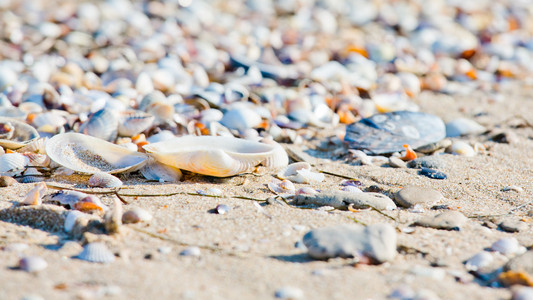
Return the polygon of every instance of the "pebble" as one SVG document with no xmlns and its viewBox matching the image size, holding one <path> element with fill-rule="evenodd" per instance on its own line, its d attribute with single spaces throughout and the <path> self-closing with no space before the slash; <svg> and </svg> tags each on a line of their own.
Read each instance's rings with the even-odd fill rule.
<svg viewBox="0 0 533 300">
<path fill-rule="evenodd" d="M 446 164 L 445 163 L 442 159 L 434 156 L 423 156 L 425 157 L 420 157 L 410 161 L 407 163 L 407 167 L 412 168 L 418 169 L 425 168 L 436 169 L 440 169 L 444 168 Z"/>
<path fill-rule="evenodd" d="M 486 131 L 486 128 L 474 121 L 469 119 L 463 118 L 459 118 L 454 120 L 447 123 L 446 126 L 446 137 L 457 137 L 465 135 L 473 135 L 482 133 Z"/>
<path fill-rule="evenodd" d="M 15 179 L 9 176 L 3 176 L 5 175 L 1 176 L 0 177 L 0 187 L 6 187 L 14 185 L 18 183 Z"/>
<path fill-rule="evenodd" d="M 430 178 L 435 179 L 443 180 L 447 178 L 447 175 L 444 173 L 433 169 L 425 168 L 421 168 L 421 171 L 420 169 L 419 174 Z"/>
<path fill-rule="evenodd" d="M 417 221 L 414 225 L 433 228 L 437 229 L 454 230 L 460 230 L 461 226 L 465 224 L 468 218 L 461 213 L 457 211 L 447 211 L 438 214 L 432 217 L 427 217 Z"/>
<path fill-rule="evenodd" d="M 223 204 L 218 204 L 215 209 L 216 213 L 221 215 L 225 214 L 231 210 L 231 207 L 227 205 Z"/>
<path fill-rule="evenodd" d="M 29 247 L 29 245 L 24 243 L 12 243 L 7 245 L 6 245 L 4 249 L 3 249 L 4 251 L 13 252 L 22 252 L 28 249 Z"/>
<path fill-rule="evenodd" d="M 392 157 L 392 156 L 388 159 L 388 163 L 391 167 L 396 168 L 407 168 L 407 163 L 402 160 L 401 159 L 397 157 Z"/>
<path fill-rule="evenodd" d="M 195 246 L 190 246 L 192 247 L 188 247 L 181 251 L 180 254 L 182 256 L 186 256 L 199 257 L 201 254 L 200 248 Z"/>
<path fill-rule="evenodd" d="M 471 146 L 467 143 L 463 141 L 454 141 L 451 147 L 450 148 L 450 152 L 455 155 L 470 157 L 476 156 L 476 152 L 472 146 Z"/>
<path fill-rule="evenodd" d="M 301 194 L 295 196 L 295 204 L 306 205 L 313 204 L 311 205 L 327 206 L 331 206 L 338 209 L 347 209 L 350 204 L 353 204 L 353 208 L 360 209 L 368 208 L 370 206 L 380 210 L 389 210 L 396 209 L 396 204 L 387 196 L 379 193 L 365 192 L 357 192 L 357 193 L 342 191 L 328 191 L 312 195 Z"/>
<path fill-rule="evenodd" d="M 21 258 L 19 261 L 19 269 L 20 269 L 27 272 L 38 272 L 45 269 L 48 265 L 48 263 L 42 258 L 38 256 L 28 256 Z"/>
<path fill-rule="evenodd" d="M 431 188 L 420 187 L 414 186 L 408 186 L 403 188 L 395 194 L 395 200 L 397 204 L 403 207 L 408 208 L 414 207 L 415 205 L 419 205 L 427 208 L 432 206 L 436 203 L 445 198 L 439 191 Z"/>
<path fill-rule="evenodd" d="M 302 299 L 304 298 L 304 294 L 302 290 L 298 288 L 294 287 L 293 287 L 288 286 L 277 289 L 275 292 L 275 297 L 281 299 Z"/>
<path fill-rule="evenodd" d="M 396 243 L 397 235 L 395 230 L 390 224 L 375 224 L 365 227 L 354 224 L 349 225 L 339 225 L 331 227 L 320 228 L 314 229 L 304 235 L 303 240 L 305 245 L 308 249 L 308 253 L 312 258 L 319 259 L 326 259 L 338 257 L 344 258 L 359 257 L 361 260 L 361 255 L 376 263 L 381 263 L 392 260 L 396 255 Z"/>
<path fill-rule="evenodd" d="M 499 228 L 504 231 L 513 233 L 514 232 L 518 232 L 526 230 L 529 227 L 526 223 L 519 220 L 513 219 L 505 219 L 499 224 Z"/>
<path fill-rule="evenodd" d="M 496 241 L 491 245 L 491 250 L 495 251 L 507 256 L 521 253 L 525 251 L 525 247 L 522 247 L 519 243 L 517 239 L 513 237 L 509 237 L 507 238 L 503 238 Z"/>
<path fill-rule="evenodd" d="M 530 250 L 526 252 L 511 259 L 505 264 L 504 269 L 508 271 L 510 270 L 513 271 L 524 271 L 530 275 L 533 276 L 533 250 Z"/>
<path fill-rule="evenodd" d="M 491 253 L 486 251 L 483 251 L 476 254 L 467 260 L 465 262 L 465 268 L 469 271 L 477 271 L 481 269 L 489 266 L 494 260 L 494 259 Z"/>
</svg>

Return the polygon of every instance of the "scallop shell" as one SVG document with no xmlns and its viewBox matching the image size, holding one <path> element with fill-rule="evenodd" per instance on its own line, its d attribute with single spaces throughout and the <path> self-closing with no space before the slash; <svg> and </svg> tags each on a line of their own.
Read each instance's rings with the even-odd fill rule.
<svg viewBox="0 0 533 300">
<path fill-rule="evenodd" d="M 280 181 L 278 180 L 273 180 L 267 184 L 268 188 L 273 192 L 278 195 L 285 196 L 290 196 L 295 194 L 296 190 L 295 186 L 294 185 L 291 181 L 287 180 Z"/>
<path fill-rule="evenodd" d="M 33 140 L 17 150 L 17 152 L 21 153 L 30 152 L 38 154 L 44 154 L 45 152 L 45 145 L 48 138 L 44 137 L 45 138 L 38 138 Z"/>
<path fill-rule="evenodd" d="M 41 257 L 37 256 L 28 256 L 21 258 L 19 261 L 19 269 L 28 272 L 37 272 L 45 269 L 48 265 L 46 261 Z"/>
<path fill-rule="evenodd" d="M 31 126 L 23 122 L 16 119 L 4 117 L 0 117 L 0 127 L 9 126 L 12 133 L 8 136 L 4 137 L 3 135 L 0 135 L 0 146 L 10 149 L 16 149 L 20 148 L 34 140 L 39 138 L 39 133 Z"/>
<path fill-rule="evenodd" d="M 77 255 L 76 258 L 90 262 L 97 263 L 101 263 L 105 264 L 107 263 L 111 263 L 115 261 L 115 256 L 107 247 L 104 243 L 96 242 L 86 244 L 82 252 Z"/>
<path fill-rule="evenodd" d="M 108 141 L 112 141 L 117 138 L 118 130 L 118 119 L 114 112 L 108 109 L 101 109 L 93 114 L 87 121 L 80 126 L 79 131 L 84 134 L 88 135 Z"/>
<path fill-rule="evenodd" d="M 161 182 L 179 182 L 182 177 L 182 172 L 177 168 L 160 163 L 151 158 L 149 160 L 139 171 L 147 180 L 155 180 Z"/>
<path fill-rule="evenodd" d="M 118 134 L 121 136 L 133 136 L 142 132 L 149 128 L 153 124 L 155 117 L 149 114 L 139 111 L 126 111 L 121 113 L 119 117 L 118 130 Z"/>
<path fill-rule="evenodd" d="M 277 144 L 269 144 L 228 137 L 212 136 L 184 136 L 170 140 L 143 146 L 146 151 L 152 154 L 155 159 L 162 163 L 178 168 L 201 174 L 219 177 L 225 177 L 253 171 L 257 165 L 262 164 L 269 168 L 276 168 L 287 164 L 288 158 L 284 150 Z"/>
<path fill-rule="evenodd" d="M 110 174 L 102 172 L 99 172 L 94 174 L 89 178 L 88 185 L 92 187 L 114 188 L 117 188 L 123 185 L 122 181 L 118 178 Z"/>
<path fill-rule="evenodd" d="M 22 154 L 18 153 L 8 153 L 0 156 L 0 175 L 12 176 L 23 172 L 25 167 L 28 163 L 28 158 Z"/>
<path fill-rule="evenodd" d="M 56 163 L 80 173 L 89 174 L 93 174 L 99 172 L 114 173 L 118 173 L 136 170 L 141 167 L 146 161 L 148 156 L 105 141 L 97 138 L 77 133 L 57 134 L 46 143 L 46 153 Z"/>
</svg>

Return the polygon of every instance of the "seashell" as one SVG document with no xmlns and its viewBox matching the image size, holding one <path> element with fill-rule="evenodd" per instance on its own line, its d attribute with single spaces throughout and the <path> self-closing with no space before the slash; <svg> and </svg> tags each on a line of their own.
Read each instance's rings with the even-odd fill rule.
<svg viewBox="0 0 533 300">
<path fill-rule="evenodd" d="M 163 93 L 160 91 L 156 90 L 150 93 L 149 93 L 143 97 L 138 107 L 138 110 L 145 111 L 151 105 L 155 103 L 167 103 L 167 99 Z"/>
<path fill-rule="evenodd" d="M 149 114 L 138 111 L 125 111 L 120 114 L 119 118 L 118 129 L 118 134 L 121 136 L 133 136 L 142 132 L 149 128 L 154 123 L 155 117 Z"/>
<path fill-rule="evenodd" d="M 9 67 L 5 66 L 1 66 L 0 69 L 0 92 L 5 90 L 7 88 L 15 84 L 18 78 L 16 72 Z"/>
<path fill-rule="evenodd" d="M 84 213 L 78 210 L 72 210 L 68 212 L 65 218 L 64 227 L 64 231 L 68 233 L 72 231 L 73 230 L 78 218 L 82 217 L 84 214 Z"/>
<path fill-rule="evenodd" d="M 182 177 L 182 172 L 178 169 L 174 167 L 160 163 L 152 158 L 151 157 L 148 161 L 139 171 L 147 180 L 154 180 L 160 182 L 179 182 Z"/>
<path fill-rule="evenodd" d="M 306 298 L 304 292 L 300 289 L 295 287 L 289 286 L 285 286 L 276 290 L 274 294 L 275 298 L 280 299 L 291 299 L 293 300 L 302 299 Z"/>
<path fill-rule="evenodd" d="M 77 133 L 65 133 L 56 135 L 47 142 L 45 147 L 47 155 L 55 162 L 62 166 L 84 174 L 93 174 L 98 172 L 117 173 L 132 171 L 141 167 L 146 161 L 148 156 L 105 141 L 97 138 Z"/>
<path fill-rule="evenodd" d="M 280 180 L 276 180 L 268 183 L 267 185 L 270 190 L 276 194 L 281 195 L 294 195 L 296 190 L 294 185 L 291 181 L 287 180 L 279 181 Z"/>
<path fill-rule="evenodd" d="M 355 193 L 363 192 L 362 190 L 357 187 L 349 185 L 350 186 L 345 186 L 340 190 L 348 192 Z"/>
<path fill-rule="evenodd" d="M 62 114 L 54 110 L 49 112 L 37 114 L 32 120 L 32 125 L 40 131 L 55 133 L 67 123 L 66 118 Z"/>
<path fill-rule="evenodd" d="M 458 137 L 464 135 L 473 135 L 482 133 L 486 131 L 485 127 L 472 120 L 464 118 L 460 118 L 449 122 L 446 125 L 446 137 Z"/>
<path fill-rule="evenodd" d="M 108 141 L 112 141 L 116 139 L 118 132 L 118 119 L 114 112 L 108 109 L 101 109 L 93 114 L 89 119 L 80 126 L 79 131 L 81 133 L 98 138 Z"/>
<path fill-rule="evenodd" d="M 125 212 L 122 216 L 122 222 L 125 224 L 144 222 L 149 222 L 153 218 L 151 214 L 146 210 L 138 207 L 135 207 Z"/>
<path fill-rule="evenodd" d="M 9 149 L 16 149 L 20 148 L 34 140 L 39 138 L 39 133 L 31 126 L 23 122 L 16 119 L 4 117 L 0 117 L 0 146 Z"/>
<path fill-rule="evenodd" d="M 261 122 L 261 117 L 256 112 L 251 109 L 244 107 L 240 107 L 231 109 L 226 112 L 223 117 L 220 121 L 220 123 L 230 129 L 242 131 L 249 128 L 253 128 L 258 126 Z"/>
<path fill-rule="evenodd" d="M 181 256 L 190 256 L 199 257 L 201 254 L 200 248 L 195 246 L 190 246 L 192 247 L 188 247 L 182 251 L 180 253 Z"/>
<path fill-rule="evenodd" d="M 175 138 L 176 136 L 175 134 L 168 130 L 163 130 L 158 133 L 151 136 L 146 139 L 151 144 L 164 141 Z"/>
<path fill-rule="evenodd" d="M 0 175 L 12 176 L 18 174 L 22 173 L 24 171 L 25 167 L 28 163 L 28 158 L 22 154 L 18 153 L 8 153 L 0 156 Z"/>
<path fill-rule="evenodd" d="M 437 142 L 443 139 L 446 134 L 444 124 L 441 119 L 434 115 L 417 112 L 403 111 L 390 112 L 392 113 L 377 114 L 347 126 L 346 130 L 345 141 L 349 142 L 351 148 L 364 150 L 376 154 L 399 152 L 403 150 L 403 145 L 408 144 L 414 149 L 428 144 Z"/>
<path fill-rule="evenodd" d="M 185 136 L 158 143 L 145 145 L 143 149 L 150 153 L 155 159 L 162 163 L 178 168 L 201 174 L 219 177 L 225 177 L 243 173 L 252 172 L 257 165 L 261 164 L 269 168 L 278 168 L 287 164 L 288 160 L 288 156 L 280 145 L 276 143 L 272 144 L 263 143 L 228 137 L 210 136 Z"/>
<path fill-rule="evenodd" d="M 485 267 L 487 267 L 492 263 L 494 259 L 491 253 L 486 251 L 483 251 L 476 254 L 470 258 L 466 261 L 465 262 L 465 268 L 469 271 L 477 271 Z"/>
<path fill-rule="evenodd" d="M 14 185 L 18 183 L 15 179 L 9 176 L 0 176 L 0 187 L 6 187 Z"/>
<path fill-rule="evenodd" d="M 450 152 L 455 155 L 465 156 L 468 157 L 472 157 L 476 155 L 476 152 L 473 147 L 471 147 L 468 143 L 461 141 L 454 141 L 450 148 Z"/>
<path fill-rule="evenodd" d="M 115 261 L 115 256 L 107 247 L 104 243 L 96 242 L 92 242 L 94 243 L 89 243 L 85 245 L 81 253 L 76 256 L 78 259 L 94 263 L 100 263 L 104 264 L 111 263 Z"/>
<path fill-rule="evenodd" d="M 99 173 L 95 173 L 89 178 L 88 185 L 92 187 L 113 188 L 117 188 L 122 186 L 122 181 L 118 178 L 110 174 L 102 172 L 97 172 Z"/>
<path fill-rule="evenodd" d="M 21 258 L 19 261 L 19 269 L 28 272 L 38 272 L 44 270 L 48 265 L 46 261 L 41 257 L 37 256 L 28 256 Z"/>
<path fill-rule="evenodd" d="M 45 138 L 38 138 L 33 140 L 17 150 L 17 152 L 21 153 L 30 152 L 38 154 L 45 154 L 45 145 L 48 138 L 44 137 Z"/>
<path fill-rule="evenodd" d="M 281 179 L 287 179 L 293 182 L 298 183 L 316 183 L 320 182 L 324 180 L 324 175 L 321 173 L 312 172 L 310 163 L 304 162 L 297 162 L 289 165 L 277 174 L 277 177 Z"/>
<path fill-rule="evenodd" d="M 83 192 L 67 190 L 62 190 L 48 196 L 48 200 L 53 202 L 57 202 L 63 206 L 67 206 L 72 209 L 76 209 L 82 211 L 95 211 L 93 210 L 106 211 L 108 208 L 101 201 L 97 196 L 84 193 Z"/>
<path fill-rule="evenodd" d="M 225 214 L 231 210 L 231 207 L 227 206 L 229 205 L 222 204 L 220 204 L 216 206 L 215 211 L 216 213 L 221 215 L 224 214 Z"/>
<path fill-rule="evenodd" d="M 301 187 L 303 188 L 299 188 L 296 192 L 296 195 L 303 195 L 301 194 L 309 195 L 313 195 L 318 193 L 318 191 L 312 188 L 308 187 Z"/>
<path fill-rule="evenodd" d="M 21 204 L 28 205 L 38 205 L 42 204 L 42 198 L 44 194 L 47 190 L 47 185 L 43 182 L 39 182 L 41 183 L 36 184 L 34 188 L 29 191 L 24 200 Z"/>
<path fill-rule="evenodd" d="M 517 239 L 513 237 L 508 237 L 510 238 L 503 238 L 498 240 L 491 245 L 491 250 L 498 252 L 504 255 L 509 255 L 518 254 L 524 252 L 525 252 L 526 249 L 520 245 Z"/>
<path fill-rule="evenodd" d="M 27 158 L 28 162 L 28 166 L 44 167 L 48 167 L 49 166 L 51 161 L 49 157 L 45 154 L 40 154 L 28 152 L 22 154 Z"/>
<path fill-rule="evenodd" d="M 206 192 L 207 195 L 216 196 L 222 196 L 223 192 L 223 191 L 217 188 L 209 188 Z"/>
</svg>

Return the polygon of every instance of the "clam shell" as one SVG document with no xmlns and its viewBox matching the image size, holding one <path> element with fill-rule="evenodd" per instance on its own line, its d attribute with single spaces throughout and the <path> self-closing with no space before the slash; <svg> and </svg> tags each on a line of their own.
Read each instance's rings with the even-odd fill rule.
<svg viewBox="0 0 533 300">
<path fill-rule="evenodd" d="M 96 242 L 86 244 L 82 252 L 77 255 L 76 258 L 90 262 L 97 263 L 101 263 L 105 264 L 107 263 L 111 263 L 115 261 L 115 256 L 107 247 L 104 243 Z"/>
<path fill-rule="evenodd" d="M 97 138 L 77 133 L 66 133 L 56 135 L 47 142 L 45 147 L 47 155 L 56 163 L 80 173 L 89 174 L 93 174 L 98 172 L 117 173 L 132 171 L 141 167 L 147 161 L 148 156 L 105 141 Z"/>
<path fill-rule="evenodd" d="M 177 168 L 160 163 L 151 158 L 139 171 L 147 180 L 155 180 L 161 182 L 179 182 L 182 176 L 182 172 Z"/>
<path fill-rule="evenodd" d="M 114 112 L 108 109 L 101 109 L 93 114 L 87 121 L 80 126 L 79 131 L 84 134 L 88 135 L 108 141 L 112 141 L 117 138 L 118 130 L 118 119 Z"/>
<path fill-rule="evenodd" d="M 22 172 L 28 163 L 28 158 L 22 154 L 18 153 L 8 153 L 0 156 L 0 175 L 12 176 L 18 174 Z"/>
<path fill-rule="evenodd" d="M 22 147 L 35 139 L 39 138 L 39 134 L 36 129 L 29 125 L 23 122 L 16 119 L 4 117 L 0 117 L 0 126 L 8 125 L 12 127 L 13 133 L 9 138 L 0 138 L 0 146 L 10 149 L 17 149 Z"/>
<path fill-rule="evenodd" d="M 288 157 L 281 146 L 274 144 L 268 144 L 228 137 L 212 136 L 184 136 L 170 140 L 143 146 L 146 151 L 152 154 L 155 159 L 162 163 L 178 168 L 201 174 L 219 177 L 225 177 L 253 171 L 257 165 L 262 164 L 269 168 L 277 167 L 281 164 L 286 164 Z"/>
<path fill-rule="evenodd" d="M 45 152 L 45 145 L 48 138 L 44 137 L 45 138 L 38 138 L 33 140 L 17 150 L 20 153 L 31 152 L 39 154 L 44 154 Z"/>
<path fill-rule="evenodd" d="M 483 251 L 476 254 L 467 260 L 465 262 L 465 268 L 470 271 L 478 271 L 478 270 L 488 266 L 492 263 L 494 259 L 491 253 L 486 251 Z"/>
<path fill-rule="evenodd" d="M 99 172 L 94 174 L 89 178 L 88 185 L 92 187 L 114 188 L 116 188 L 122 186 L 122 181 L 118 178 L 110 174 L 102 172 Z"/>
<path fill-rule="evenodd" d="M 149 114 L 143 112 L 137 111 L 125 111 L 120 114 L 118 126 L 118 134 L 121 136 L 133 136 L 142 132 L 149 128 L 153 124 L 155 117 Z"/>
<path fill-rule="evenodd" d="M 261 117 L 254 110 L 244 107 L 237 107 L 226 112 L 220 121 L 221 124 L 229 128 L 242 131 L 249 128 L 253 128 L 257 126 L 261 123 Z"/>
</svg>

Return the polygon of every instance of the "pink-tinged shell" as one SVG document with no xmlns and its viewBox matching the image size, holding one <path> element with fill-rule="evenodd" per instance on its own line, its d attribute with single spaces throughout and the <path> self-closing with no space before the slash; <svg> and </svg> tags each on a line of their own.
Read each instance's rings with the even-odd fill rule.
<svg viewBox="0 0 533 300">
<path fill-rule="evenodd" d="M 45 154 L 45 147 L 46 141 L 49 139 L 46 137 L 42 138 L 40 138 L 33 140 L 24 146 L 18 149 L 17 148 L 17 152 L 22 153 L 30 152 L 32 153 L 41 154 Z"/>
<path fill-rule="evenodd" d="M 281 195 L 285 195 L 289 194 L 290 195 L 294 195 L 296 190 L 294 185 L 291 181 L 287 180 L 280 181 L 278 180 L 274 180 L 268 183 L 268 188 L 273 192 L 276 194 Z"/>
<path fill-rule="evenodd" d="M 81 253 L 76 256 L 76 258 L 90 262 L 97 263 L 101 263 L 105 264 L 107 263 L 111 263 L 115 261 L 115 256 L 107 247 L 104 243 L 97 242 L 93 242 L 86 245 L 85 246 Z"/>
<path fill-rule="evenodd" d="M 42 258 L 38 256 L 28 256 L 21 258 L 19 261 L 19 269 L 28 272 L 38 272 L 45 269 L 48 265 L 46 261 Z"/>
<path fill-rule="evenodd" d="M 38 205 L 42 204 L 42 198 L 47 189 L 47 185 L 43 182 L 39 182 L 41 183 L 36 184 L 34 188 L 28 192 L 22 204 L 27 205 Z"/>
<path fill-rule="evenodd" d="M 92 187 L 113 188 L 117 188 L 123 185 L 122 181 L 118 178 L 112 175 L 107 173 L 100 172 L 94 174 L 89 178 L 88 185 Z"/>
</svg>

